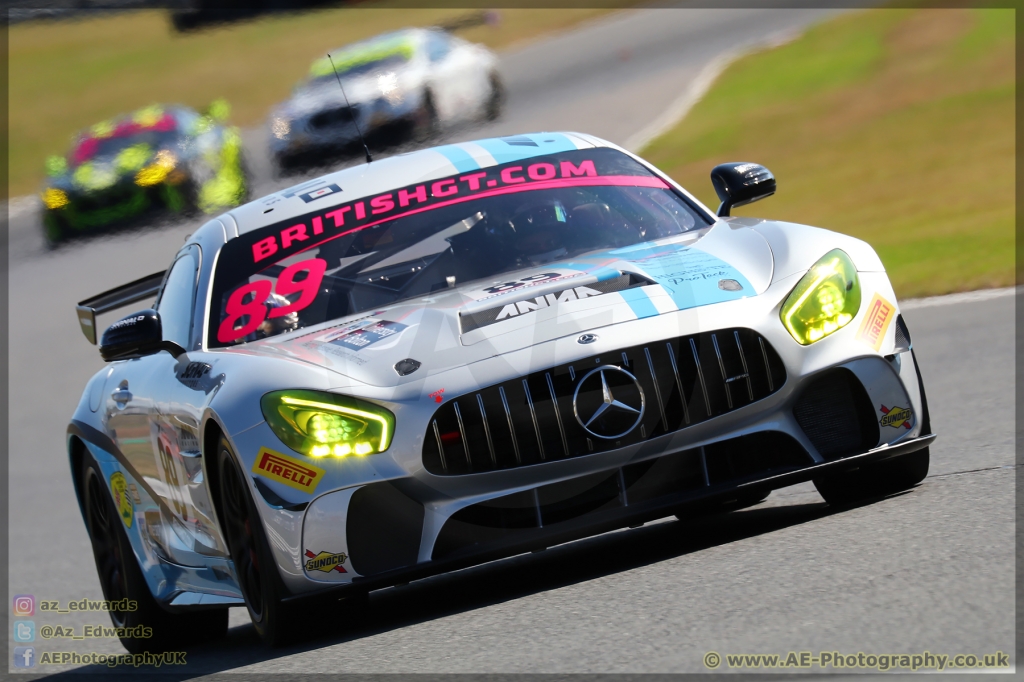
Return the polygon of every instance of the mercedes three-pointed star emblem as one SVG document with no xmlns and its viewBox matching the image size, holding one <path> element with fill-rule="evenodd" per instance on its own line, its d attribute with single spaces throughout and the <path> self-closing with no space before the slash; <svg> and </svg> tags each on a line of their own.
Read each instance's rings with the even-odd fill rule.
<svg viewBox="0 0 1024 682">
<path fill-rule="evenodd" d="M 638 426 L 643 417 L 645 406 L 643 390 L 633 374 L 614 365 L 605 365 L 589 371 L 578 383 L 573 398 L 574 413 L 579 424 L 589 433 L 599 438 L 613 440 L 625 436 Z"/>
</svg>

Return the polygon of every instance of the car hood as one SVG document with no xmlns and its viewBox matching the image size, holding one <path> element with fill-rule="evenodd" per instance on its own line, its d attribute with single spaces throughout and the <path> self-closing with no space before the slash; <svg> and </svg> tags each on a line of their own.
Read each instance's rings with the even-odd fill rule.
<svg viewBox="0 0 1024 682">
<path fill-rule="evenodd" d="M 558 338 L 637 319 L 759 295 L 765 291 L 772 280 L 774 263 L 770 246 L 756 230 L 720 221 L 710 228 L 670 239 L 600 252 L 508 273 L 493 281 L 471 283 L 343 319 L 237 347 L 235 351 L 288 358 L 315 365 L 366 385 L 388 387 Z M 394 365 L 409 358 L 417 370 L 401 377 Z"/>
</svg>

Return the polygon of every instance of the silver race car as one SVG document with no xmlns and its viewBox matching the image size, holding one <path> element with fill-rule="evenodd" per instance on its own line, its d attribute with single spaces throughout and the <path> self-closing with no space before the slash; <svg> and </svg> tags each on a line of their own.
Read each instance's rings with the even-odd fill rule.
<svg viewBox="0 0 1024 682">
<path fill-rule="evenodd" d="M 411 136 L 422 139 L 457 123 L 498 118 L 502 106 L 504 93 L 495 55 L 483 46 L 465 41 L 439 29 L 408 29 L 375 37 L 340 49 L 313 62 L 307 78 L 297 86 L 291 98 L 274 108 L 269 119 L 271 153 L 278 167 L 322 164 L 324 155 L 341 152 L 357 141 L 360 131 L 376 144 L 396 143 Z"/>
<path fill-rule="evenodd" d="M 843 505 L 913 487 L 926 476 L 932 435 L 922 380 L 893 290 L 877 254 L 863 241 L 819 228 L 729 215 L 730 209 L 775 193 L 775 178 L 756 163 L 724 164 L 711 173 L 722 203 L 716 214 L 648 163 L 600 139 L 578 133 L 541 133 L 436 147 L 337 172 L 236 208 L 196 230 L 165 271 L 81 302 L 77 310 L 84 333 L 96 343 L 96 314 L 156 296 L 156 304 L 113 323 L 102 335 L 99 352 L 110 364 L 89 382 L 67 432 L 71 469 L 106 599 L 135 599 L 137 610 L 112 614 L 117 625 L 152 627 L 150 640 L 124 640 L 129 649 L 164 647 L 188 637 L 207 639 L 226 630 L 226 607 L 245 605 L 260 636 L 273 645 L 304 634 L 319 613 L 335 623 L 376 589 L 673 515 L 687 516 L 755 504 L 777 488 L 812 480 L 829 504 Z"/>
</svg>

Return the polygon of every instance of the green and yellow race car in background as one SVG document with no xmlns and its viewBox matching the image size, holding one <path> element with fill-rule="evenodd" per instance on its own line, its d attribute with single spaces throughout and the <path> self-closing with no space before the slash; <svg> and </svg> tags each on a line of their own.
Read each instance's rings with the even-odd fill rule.
<svg viewBox="0 0 1024 682">
<path fill-rule="evenodd" d="M 229 107 L 226 101 L 217 100 L 202 114 L 186 107 L 153 105 L 130 114 L 101 122 L 77 135 L 71 151 L 66 157 L 50 156 L 46 164 L 48 180 L 41 193 L 44 211 L 42 224 L 47 242 L 54 245 L 69 237 L 126 223 L 152 211 L 163 210 L 178 214 L 197 210 L 206 213 L 220 212 L 243 203 L 248 193 L 248 183 L 242 156 L 240 130 L 226 123 Z"/>
</svg>

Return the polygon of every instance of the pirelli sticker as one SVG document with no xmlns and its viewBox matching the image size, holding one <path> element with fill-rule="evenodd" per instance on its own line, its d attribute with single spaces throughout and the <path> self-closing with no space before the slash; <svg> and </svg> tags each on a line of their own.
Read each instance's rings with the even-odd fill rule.
<svg viewBox="0 0 1024 682">
<path fill-rule="evenodd" d="M 857 339 L 872 347 L 875 351 L 879 351 L 886 334 L 887 330 L 895 315 L 895 309 L 893 305 L 876 293 L 871 300 L 864 319 L 857 334 Z"/>
<path fill-rule="evenodd" d="M 252 468 L 253 473 L 283 484 L 306 493 L 313 493 L 326 471 L 311 464 L 262 447 Z"/>
</svg>

